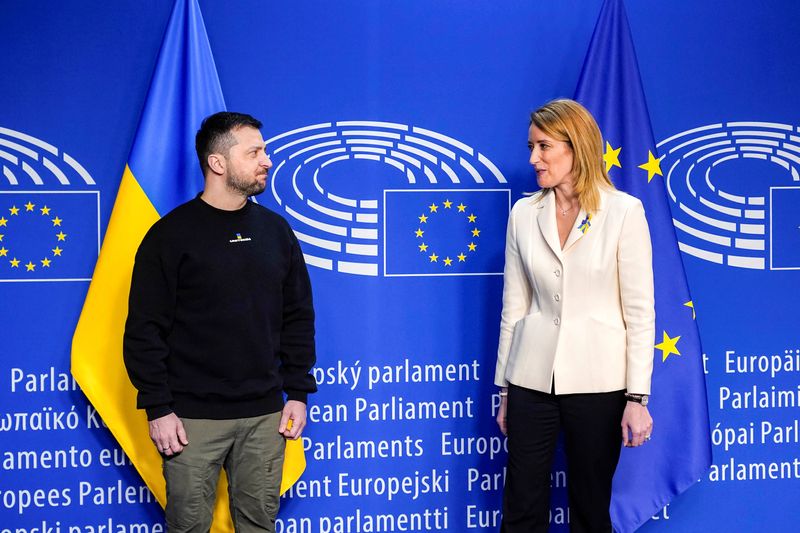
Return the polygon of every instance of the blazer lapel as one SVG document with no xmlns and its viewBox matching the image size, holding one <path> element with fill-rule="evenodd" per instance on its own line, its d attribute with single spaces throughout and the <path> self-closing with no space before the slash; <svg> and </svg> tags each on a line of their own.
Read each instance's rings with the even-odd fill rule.
<svg viewBox="0 0 800 533">
<path fill-rule="evenodd" d="M 578 242 L 583 237 L 591 232 L 596 232 L 599 224 L 603 216 L 608 193 L 601 189 L 599 190 L 600 200 L 599 206 L 596 212 L 589 214 L 583 209 L 580 210 L 572 229 L 568 237 L 564 247 L 564 253 Z"/>
<path fill-rule="evenodd" d="M 538 209 L 537 221 L 541 232 L 545 241 L 559 260 L 563 259 L 555 216 L 555 195 L 552 191 L 543 197 L 536 205 Z"/>
<path fill-rule="evenodd" d="M 589 217 L 584 209 L 581 209 L 566 240 L 564 247 L 565 252 L 575 244 L 590 228 L 594 217 Z"/>
</svg>

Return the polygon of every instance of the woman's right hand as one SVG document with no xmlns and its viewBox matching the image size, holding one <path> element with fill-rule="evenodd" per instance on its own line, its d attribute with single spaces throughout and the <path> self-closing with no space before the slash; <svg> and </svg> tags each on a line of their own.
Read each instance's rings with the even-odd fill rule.
<svg viewBox="0 0 800 533">
<path fill-rule="evenodd" d="M 507 436 L 507 423 L 506 419 L 507 407 L 507 389 L 502 389 L 500 397 L 500 404 L 498 408 L 496 419 L 499 428 L 503 435 Z"/>
</svg>

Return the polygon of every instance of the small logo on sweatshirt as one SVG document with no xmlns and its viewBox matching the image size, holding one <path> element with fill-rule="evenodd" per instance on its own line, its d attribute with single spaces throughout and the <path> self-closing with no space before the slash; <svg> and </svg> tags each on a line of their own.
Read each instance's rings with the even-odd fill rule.
<svg viewBox="0 0 800 533">
<path fill-rule="evenodd" d="M 251 241 L 251 238 L 247 237 L 243 237 L 241 233 L 236 233 L 236 238 L 234 239 L 230 239 L 229 242 L 232 243 L 244 242 Z"/>
</svg>

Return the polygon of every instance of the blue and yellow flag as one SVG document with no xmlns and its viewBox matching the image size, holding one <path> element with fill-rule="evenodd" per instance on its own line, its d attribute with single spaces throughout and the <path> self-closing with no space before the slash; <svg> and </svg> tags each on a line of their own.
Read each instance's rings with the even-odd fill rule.
<svg viewBox="0 0 800 533">
<path fill-rule="evenodd" d="M 161 459 L 149 437 L 145 412 L 136 410 L 136 393 L 127 376 L 122 359 L 122 340 L 135 253 L 146 232 L 159 218 L 203 189 L 204 182 L 194 149 L 194 136 L 204 116 L 226 109 L 213 57 L 197 0 L 177 0 L 170 18 L 128 162 L 124 171 L 101 251 L 73 340 L 72 351 L 72 373 L 144 480 L 163 506 L 166 498 L 165 485 L 161 470 Z M 287 444 L 282 492 L 294 483 L 306 467 L 300 440 Z M 213 531 L 218 532 L 233 531 L 228 507 L 227 490 L 219 489 Z"/>
<path fill-rule="evenodd" d="M 650 228 L 653 248 L 656 312 L 655 360 L 650 410 L 654 420 L 653 439 L 643 447 L 624 450 L 615 476 L 611 515 L 614 528 L 623 533 L 635 530 L 678 495 L 700 479 L 711 465 L 711 448 L 707 400 L 700 341 L 694 315 L 694 305 L 689 292 L 676 238 L 629 27 L 622 0 L 606 0 L 601 10 L 578 84 L 575 98 L 588 108 L 596 118 L 604 137 L 606 167 L 616 187 L 637 197 L 643 202 Z"/>
</svg>

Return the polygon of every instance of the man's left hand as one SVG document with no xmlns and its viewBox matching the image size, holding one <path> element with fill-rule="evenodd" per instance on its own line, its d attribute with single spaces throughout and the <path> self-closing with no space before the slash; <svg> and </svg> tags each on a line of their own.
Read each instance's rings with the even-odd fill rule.
<svg viewBox="0 0 800 533">
<path fill-rule="evenodd" d="M 288 400 L 283 409 L 279 428 L 279 432 L 287 439 L 296 440 L 301 436 L 303 430 L 306 425 L 306 404 L 296 400 Z"/>
</svg>

